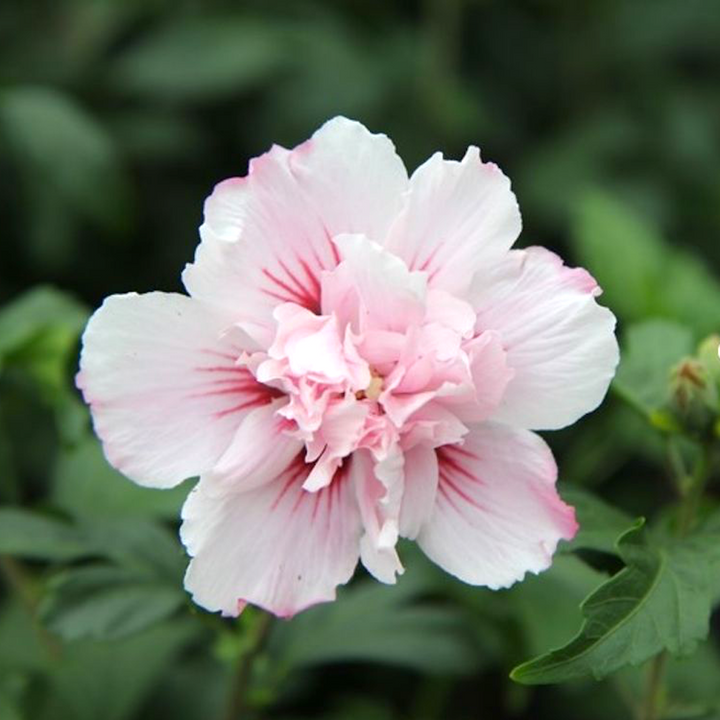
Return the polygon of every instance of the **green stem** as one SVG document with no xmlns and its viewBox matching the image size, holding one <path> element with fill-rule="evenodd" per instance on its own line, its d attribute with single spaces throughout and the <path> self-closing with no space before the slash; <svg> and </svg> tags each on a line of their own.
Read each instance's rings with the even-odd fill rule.
<svg viewBox="0 0 720 720">
<path fill-rule="evenodd" d="M 664 691 L 664 680 L 665 670 L 668 658 L 667 652 L 663 651 L 654 658 L 650 666 L 649 670 L 644 703 L 642 709 L 641 720 L 658 720 L 660 717 L 660 713 Z"/>
<path fill-rule="evenodd" d="M 707 447 L 703 447 L 694 469 L 689 487 L 683 499 L 680 509 L 678 525 L 678 536 L 683 537 L 691 530 L 696 518 L 697 512 L 708 480 L 710 468 L 710 456 L 711 450 Z"/>
<path fill-rule="evenodd" d="M 679 537 L 684 537 L 692 529 L 711 469 L 711 448 L 704 446 L 694 468 L 680 506 L 677 533 Z M 668 659 L 668 653 L 664 651 L 654 657 L 649 667 L 645 694 L 640 716 L 640 720 L 659 720 L 665 691 L 664 682 L 665 671 Z M 684 488 L 687 474 L 676 447 L 671 443 L 671 460 L 676 472 L 682 475 L 676 479 L 679 488 Z"/>
<path fill-rule="evenodd" d="M 258 618 L 252 630 L 253 636 L 249 645 L 239 658 L 237 663 L 229 700 L 224 716 L 225 720 L 245 720 L 245 715 L 247 708 L 247 694 L 251 679 L 253 663 L 261 652 L 268 636 L 272 624 L 273 616 L 264 612 Z"/>
</svg>

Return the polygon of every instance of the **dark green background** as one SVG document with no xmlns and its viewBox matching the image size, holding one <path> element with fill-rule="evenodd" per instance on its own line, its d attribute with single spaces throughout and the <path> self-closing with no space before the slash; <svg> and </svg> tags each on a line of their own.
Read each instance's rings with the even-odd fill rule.
<svg viewBox="0 0 720 720">
<path fill-rule="evenodd" d="M 277 144 L 297 145 L 333 114 L 346 114 L 391 137 L 410 170 L 438 149 L 457 159 L 473 143 L 511 177 L 525 221 L 521 244 L 545 244 L 597 275 L 622 325 L 656 316 L 679 320 L 699 339 L 720 327 L 720 289 L 713 278 L 720 266 L 720 3 L 716 0 L 536 0 L 316 1 L 6 0 L 0 6 L 0 301 L 7 303 L 37 284 L 53 284 L 79 302 L 50 294 L 0 322 L 0 503 L 113 527 L 144 521 L 167 536 L 173 586 L 179 587 L 184 560 L 172 533 L 181 493 L 162 498 L 127 487 L 104 466 L 71 386 L 80 329 L 88 310 L 112 292 L 180 289 L 180 270 L 192 258 L 204 199 L 218 180 L 246 172 L 248 159 Z M 567 638 L 579 624 L 578 601 L 598 582 L 598 572 L 565 555 L 550 573 L 506 594 L 472 590 L 436 573 L 408 548 L 405 590 L 368 589 L 361 578 L 335 607 L 277 627 L 256 672 L 251 703 L 262 717 L 349 720 L 512 718 L 587 720 L 630 717 L 621 700 L 636 693 L 638 672 L 598 685 L 590 681 L 532 692 L 505 679 L 512 665 Z M 10 571 L 0 615 L 0 720 L 201 719 L 222 719 L 230 664 L 253 616 L 237 631 L 184 605 L 169 619 L 119 639 L 84 640 L 67 645 L 32 624 L 13 592 Z M 595 416 L 549 438 L 558 454 L 562 478 L 591 486 L 632 513 L 652 514 L 671 493 L 656 437 L 614 398 Z M 706 646 L 701 656 L 672 670 L 671 681 L 694 703 L 717 700 L 720 672 L 714 649 Z M 20 567 L 33 604 L 42 601 L 57 572 L 79 558 L 45 552 Z M 127 555 L 96 551 L 125 567 Z M 608 559 L 594 563 L 598 569 L 615 569 Z"/>
</svg>

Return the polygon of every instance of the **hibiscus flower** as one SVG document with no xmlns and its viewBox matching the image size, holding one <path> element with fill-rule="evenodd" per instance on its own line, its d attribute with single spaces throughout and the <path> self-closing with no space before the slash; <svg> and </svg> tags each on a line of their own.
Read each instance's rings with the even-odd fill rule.
<svg viewBox="0 0 720 720">
<path fill-rule="evenodd" d="M 184 582 L 198 605 L 235 616 L 248 602 L 287 617 L 315 603 L 334 599 L 337 586 L 350 580 L 359 560 L 379 580 L 392 584 L 404 570 L 395 548 L 399 537 L 414 539 L 430 559 L 465 582 L 498 589 L 549 567 L 558 542 L 576 533 L 575 513 L 556 493 L 557 468 L 547 444 L 533 431 L 563 428 L 596 407 L 605 395 L 618 360 L 614 315 L 595 301 L 601 289 L 585 270 L 567 268 L 558 256 L 542 248 L 511 249 L 521 230 L 520 212 L 508 179 L 472 146 L 459 163 L 435 154 L 409 177 L 390 140 L 340 116 L 292 151 L 277 146 L 251 162 L 247 177 L 221 181 L 206 202 L 195 261 L 182 273 L 187 295 L 158 292 L 109 296 L 85 330 L 78 380 L 110 463 L 140 485 L 167 489 L 194 475 L 200 478 L 183 507 L 181 537 L 192 559 Z"/>
</svg>

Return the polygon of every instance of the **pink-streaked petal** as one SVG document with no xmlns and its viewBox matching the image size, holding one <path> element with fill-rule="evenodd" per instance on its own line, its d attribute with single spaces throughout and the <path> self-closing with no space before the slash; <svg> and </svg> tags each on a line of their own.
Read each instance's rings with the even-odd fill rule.
<svg viewBox="0 0 720 720">
<path fill-rule="evenodd" d="M 403 259 L 411 270 L 421 270 L 428 274 L 429 288 L 445 290 L 461 298 L 468 287 L 475 272 L 500 258 L 512 245 L 520 233 L 521 218 L 515 197 L 510 188 L 510 182 L 493 164 L 481 162 L 478 148 L 470 147 L 461 162 L 445 160 L 440 153 L 435 154 L 415 171 L 411 178 L 403 209 L 390 231 L 386 248 Z"/>
<path fill-rule="evenodd" d="M 371 133 L 361 123 L 342 117 L 336 117 L 324 124 L 309 141 L 298 147 L 291 156 L 291 169 L 295 177 L 331 235 L 343 233 L 362 233 L 379 242 L 383 241 L 392 222 L 400 210 L 402 193 L 406 190 L 408 181 L 407 172 L 390 139 L 384 135 Z"/>
<path fill-rule="evenodd" d="M 281 398 L 253 410 L 246 415 L 237 430 L 228 448 L 209 471 L 204 474 L 204 486 L 208 493 L 217 494 L 250 490 L 273 480 L 286 469 L 302 450 L 303 442 L 287 433 L 292 424 L 276 411 L 287 403 L 287 399 Z"/>
<path fill-rule="evenodd" d="M 234 314 L 237 323 L 266 348 L 272 340 L 274 324 L 271 312 L 278 304 L 292 302 L 317 312 L 320 304 L 320 275 L 323 270 L 332 269 L 337 264 L 337 251 L 324 224 L 303 193 L 289 166 L 291 151 L 275 146 L 269 152 L 251 161 L 248 177 L 228 179 L 217 185 L 205 204 L 204 222 L 200 230 L 202 241 L 197 249 L 194 263 L 187 266 L 183 274 L 183 281 L 190 295 L 223 308 L 226 312 Z"/>
<path fill-rule="evenodd" d="M 390 331 L 405 331 L 409 326 L 421 323 L 425 310 L 426 278 L 424 274 L 410 272 L 402 260 L 383 249 L 380 245 L 359 234 L 352 235 L 344 234 L 334 238 L 343 262 L 337 272 L 341 272 L 343 281 L 351 283 L 357 298 L 359 319 L 357 323 L 362 331 L 370 328 Z M 334 282 L 335 278 L 329 277 L 324 282 Z"/>
<path fill-rule="evenodd" d="M 578 528 L 573 509 L 563 503 L 555 489 L 557 470 L 551 451 L 540 437 L 531 432 L 496 424 L 487 423 L 473 427 L 461 446 L 446 446 L 438 449 L 439 483 L 434 509 L 418 535 L 418 543 L 428 557 L 450 573 L 466 582 L 495 589 L 508 586 L 521 579 L 528 572 L 537 573 L 549 567 L 559 539 L 571 539 Z"/>
<path fill-rule="evenodd" d="M 507 355 L 507 363 L 516 372 L 493 419 L 537 430 L 559 429 L 572 423 L 598 406 L 604 397 L 614 374 L 619 357 L 617 342 L 614 334 L 615 317 L 608 309 L 597 304 L 598 287 L 586 272 L 566 267 L 556 255 L 542 248 L 530 248 L 509 253 L 506 259 L 490 272 L 479 273 L 474 282 L 473 301 L 478 312 L 477 331 L 494 330 L 500 333 Z"/>
<path fill-rule="evenodd" d="M 398 575 L 405 571 L 395 549 L 399 534 L 398 520 L 402 490 L 402 458 L 399 466 L 392 459 L 384 464 L 383 483 L 376 475 L 376 467 L 370 454 L 365 450 L 354 452 L 349 473 L 354 486 L 361 515 L 364 532 L 360 541 L 360 558 L 364 566 L 376 579 L 388 584 L 394 584 Z"/>
<path fill-rule="evenodd" d="M 415 539 L 423 526 L 429 518 L 435 505 L 438 482 L 438 467 L 437 454 L 431 446 L 425 445 L 418 445 L 404 453 L 404 488 L 399 521 L 399 531 L 401 536 L 411 539 Z"/>
<path fill-rule="evenodd" d="M 211 611 L 221 611 L 224 615 L 236 616 L 245 602 L 256 605 L 278 616 L 289 617 L 314 604 L 334 600 L 337 585 L 346 583 L 353 574 L 359 554 L 360 520 L 353 488 L 345 471 L 339 471 L 329 486 L 315 493 L 304 491 L 302 485 L 311 467 L 298 456 L 288 469 L 271 482 L 253 490 L 217 496 L 207 491 L 204 478 L 193 491 L 183 507 L 182 539 L 192 558 L 184 583 L 196 603 Z"/>
<path fill-rule="evenodd" d="M 91 408 L 95 427 L 111 464 L 140 484 L 155 487 L 169 487 L 211 468 L 227 448 L 242 418 L 252 409 L 269 403 L 276 393 L 258 383 L 248 370 L 237 366 L 236 361 L 244 349 L 235 345 L 236 336 L 224 332 L 227 321 L 206 306 L 185 296 L 158 292 L 143 295 L 131 294 L 110 296 L 92 317 L 84 333 L 78 384 Z"/>
</svg>

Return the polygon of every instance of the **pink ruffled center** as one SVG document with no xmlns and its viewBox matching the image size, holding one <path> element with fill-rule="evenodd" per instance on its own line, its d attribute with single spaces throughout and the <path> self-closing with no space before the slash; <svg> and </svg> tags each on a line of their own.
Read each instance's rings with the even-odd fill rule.
<svg viewBox="0 0 720 720">
<path fill-rule="evenodd" d="M 276 411 L 288 421 L 286 432 L 305 443 L 307 463 L 315 463 L 303 486 L 309 492 L 328 486 L 344 459 L 360 448 L 371 452 L 376 464 L 376 473 L 390 494 L 393 475 L 402 475 L 402 453 L 420 443 L 435 447 L 459 441 L 467 431 L 463 421 L 484 419 L 496 407 L 512 374 L 505 364 L 505 356 L 498 339 L 491 333 L 474 336 L 475 314 L 468 304 L 442 291 L 435 290 L 404 298 L 405 317 L 390 324 L 366 310 L 362 289 L 352 285 L 353 273 L 346 263 L 341 263 L 322 283 L 338 308 L 332 309 L 324 296 L 323 314 L 317 314 L 297 303 L 284 303 L 275 309 L 276 332 L 268 351 L 245 356 L 243 360 L 259 382 L 282 391 L 288 401 Z"/>
</svg>

